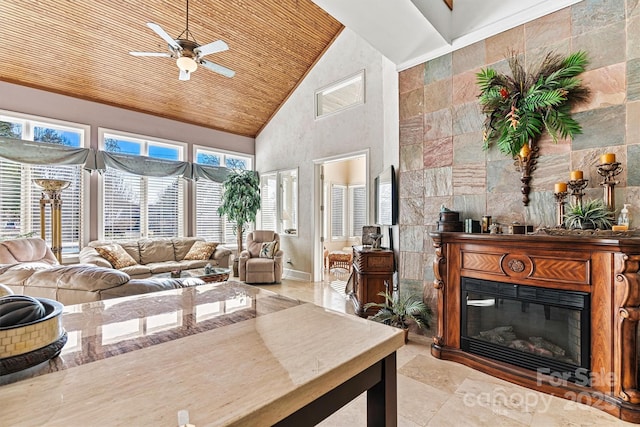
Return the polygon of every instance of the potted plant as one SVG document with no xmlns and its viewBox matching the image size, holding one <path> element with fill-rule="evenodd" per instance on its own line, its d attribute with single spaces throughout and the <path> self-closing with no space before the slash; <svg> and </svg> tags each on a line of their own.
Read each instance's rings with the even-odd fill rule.
<svg viewBox="0 0 640 427">
<path fill-rule="evenodd" d="M 243 250 L 243 233 L 247 225 L 255 221 L 257 212 L 260 208 L 260 193 L 259 178 L 257 172 L 249 170 L 234 170 L 228 175 L 223 183 L 223 193 L 221 203 L 218 209 L 219 215 L 226 215 L 227 220 L 235 224 L 235 232 L 237 239 L 237 255 Z M 239 256 L 235 256 L 233 265 L 234 275 L 238 277 L 238 257 Z"/>
<path fill-rule="evenodd" d="M 571 229 L 597 229 L 604 230 L 611 229 L 614 216 L 614 212 L 610 211 L 602 199 L 588 200 L 582 203 L 570 204 L 568 210 L 564 216 L 564 223 L 566 228 Z"/>
<path fill-rule="evenodd" d="M 419 329 L 426 328 L 430 328 L 430 320 L 432 315 L 432 311 L 417 295 L 409 295 L 401 299 L 398 291 L 390 294 L 388 290 L 377 293 L 384 298 L 384 302 L 380 303 L 370 302 L 364 305 L 365 311 L 371 308 L 379 308 L 378 312 L 372 316 L 369 316 L 369 319 L 403 329 L 406 343 L 408 338 L 408 328 L 410 323 L 415 323 Z"/>
</svg>

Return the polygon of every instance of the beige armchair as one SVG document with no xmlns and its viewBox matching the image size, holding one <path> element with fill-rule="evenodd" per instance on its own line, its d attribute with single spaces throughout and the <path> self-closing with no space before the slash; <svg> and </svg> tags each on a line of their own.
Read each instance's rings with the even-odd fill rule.
<svg viewBox="0 0 640 427">
<path fill-rule="evenodd" d="M 247 235 L 246 249 L 240 253 L 238 266 L 239 278 L 247 283 L 280 283 L 283 270 L 283 251 L 279 249 L 280 243 L 280 239 L 278 234 L 272 231 L 262 230 L 256 230 Z"/>
</svg>

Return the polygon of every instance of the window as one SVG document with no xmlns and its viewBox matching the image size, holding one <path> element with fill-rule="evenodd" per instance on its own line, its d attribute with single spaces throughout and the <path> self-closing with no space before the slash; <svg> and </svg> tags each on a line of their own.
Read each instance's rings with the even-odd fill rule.
<svg viewBox="0 0 640 427">
<path fill-rule="evenodd" d="M 261 198 L 260 227 L 263 229 L 274 230 L 281 234 L 288 235 L 298 235 L 298 169 L 290 169 L 261 174 Z"/>
<path fill-rule="evenodd" d="M 319 90 L 315 94 L 315 117 L 319 118 L 354 106 L 363 104 L 365 100 L 364 69 L 356 74 L 348 77 Z"/>
<path fill-rule="evenodd" d="M 265 174 L 261 175 L 261 193 L 260 228 L 267 230 L 277 230 L 277 172 Z"/>
<path fill-rule="evenodd" d="M 109 240 L 119 240 L 136 239 L 142 237 L 175 237 L 184 235 L 184 183 L 178 176 L 160 177 L 151 177 L 135 175 L 109 167 L 102 177 L 103 203 L 102 238 Z M 100 137 L 103 149 L 108 152 L 180 161 L 184 158 L 184 148 L 182 144 L 119 133 L 100 130 Z"/>
<path fill-rule="evenodd" d="M 236 243 L 235 226 L 219 215 L 217 210 L 221 203 L 223 187 L 222 183 L 200 178 L 195 185 L 195 214 L 196 234 L 208 240 L 231 244 Z M 214 151 L 197 146 L 195 153 L 196 163 L 211 166 L 224 166 L 231 169 L 252 169 L 252 158 L 232 153 Z"/>
<path fill-rule="evenodd" d="M 69 180 L 71 184 L 62 193 L 62 255 L 77 254 L 81 247 L 83 227 L 83 218 L 84 208 L 82 195 L 84 190 L 85 181 L 81 166 L 33 165 L 19 164 L 0 158 L 0 238 L 14 238 L 27 233 L 40 238 L 40 208 L 41 190 L 31 181 L 37 178 Z M 76 124 L 0 111 L 0 136 L 4 136 L 39 142 L 63 145 L 69 147 L 83 148 L 88 137 L 89 127 Z M 50 209 L 46 209 L 45 238 L 50 241 L 51 234 Z"/>
<path fill-rule="evenodd" d="M 289 235 L 297 235 L 298 220 L 297 210 L 298 212 L 298 182 L 297 169 L 292 169 L 290 170 L 281 171 L 278 173 L 280 184 L 280 226 L 279 230 Z"/>
</svg>

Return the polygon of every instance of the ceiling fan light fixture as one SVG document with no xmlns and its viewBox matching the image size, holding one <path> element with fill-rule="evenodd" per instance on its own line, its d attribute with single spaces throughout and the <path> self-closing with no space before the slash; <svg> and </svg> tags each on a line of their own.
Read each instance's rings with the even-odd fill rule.
<svg viewBox="0 0 640 427">
<path fill-rule="evenodd" d="M 197 68 L 197 62 L 192 58 L 185 56 L 180 56 L 176 61 L 176 63 L 178 67 L 181 71 L 184 71 L 190 73 L 194 72 Z"/>
</svg>

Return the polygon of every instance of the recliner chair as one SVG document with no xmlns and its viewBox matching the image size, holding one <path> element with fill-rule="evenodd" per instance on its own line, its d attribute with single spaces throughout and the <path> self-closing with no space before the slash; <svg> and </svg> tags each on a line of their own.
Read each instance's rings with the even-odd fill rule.
<svg viewBox="0 0 640 427">
<path fill-rule="evenodd" d="M 240 253 L 238 267 L 240 281 L 241 280 L 251 284 L 260 283 L 280 283 L 283 270 L 283 251 L 279 249 L 280 241 L 279 235 L 273 231 L 265 230 L 257 230 L 247 234 L 246 249 Z M 275 242 L 275 250 L 271 251 L 268 244 Z"/>
</svg>

